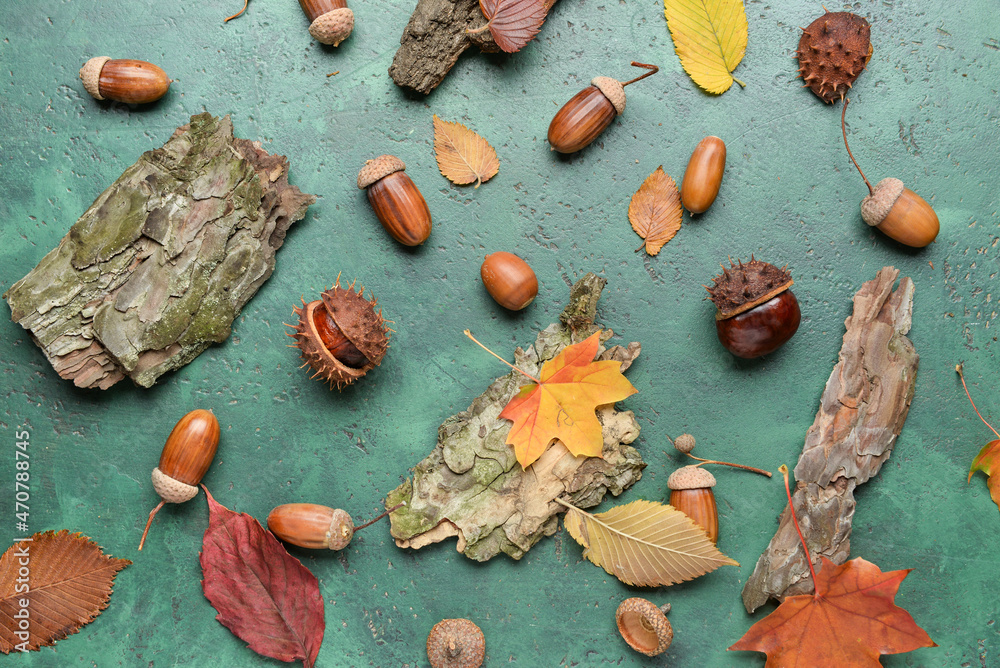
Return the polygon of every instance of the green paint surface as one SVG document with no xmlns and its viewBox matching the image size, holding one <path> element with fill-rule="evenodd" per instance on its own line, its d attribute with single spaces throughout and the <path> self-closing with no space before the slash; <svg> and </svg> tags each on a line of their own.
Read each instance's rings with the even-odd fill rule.
<svg viewBox="0 0 1000 668">
<path fill-rule="evenodd" d="M 306 19 L 294 2 L 251 2 L 247 14 L 223 26 L 237 3 L 40 0 L 6 7 L 0 21 L 0 291 L 37 265 L 99 194 L 145 151 L 160 146 L 193 113 L 231 114 L 237 134 L 291 158 L 291 181 L 321 198 L 290 231 L 272 277 L 234 323 L 232 335 L 148 391 L 122 383 L 108 392 L 82 391 L 59 379 L 23 330 L 0 317 L 0 546 L 12 540 L 15 432 L 30 431 L 31 531 L 66 528 L 89 535 L 110 553 L 136 562 L 119 575 L 108 609 L 79 633 L 17 661 L 24 666 L 273 666 L 220 626 L 201 592 L 198 554 L 207 519 L 204 497 L 160 512 L 143 553 L 134 551 L 148 512 L 157 501 L 148 479 L 167 434 L 180 415 L 196 407 L 213 409 L 224 428 L 218 456 L 205 479 L 220 503 L 263 520 L 276 504 L 305 500 L 345 508 L 363 522 L 434 444 L 438 424 L 470 403 L 504 368 L 461 335 L 465 327 L 506 357 L 559 316 L 572 282 L 590 270 L 608 279 L 598 319 L 644 351 L 627 375 L 640 392 L 624 402 L 643 426 L 637 446 L 650 466 L 620 501 L 665 498 L 667 475 L 680 464 L 665 436 L 693 432 L 701 455 L 770 468 L 794 464 L 838 351 L 852 294 L 883 265 L 896 265 L 916 283 L 912 340 L 921 357 L 916 396 L 891 460 L 859 493 L 851 551 L 887 569 L 913 568 L 896 598 L 940 646 L 882 659 L 885 666 L 1000 666 L 996 572 L 1000 557 L 1000 517 L 980 473 L 965 483 L 970 461 L 991 435 L 969 408 L 953 368 L 962 361 L 985 414 L 1000 423 L 998 323 L 1000 231 L 996 150 L 1000 136 L 1000 14 L 977 3 L 903 0 L 842 5 L 871 19 L 874 57 L 854 87 L 848 117 L 853 151 L 871 180 L 895 175 L 934 205 L 943 227 L 936 243 L 921 252 L 903 248 L 863 225 L 857 204 L 867 191 L 843 150 L 838 106 L 825 106 L 794 78 L 798 32 L 823 10 L 818 3 L 748 2 L 749 47 L 736 75 L 748 85 L 715 97 L 700 92 L 680 68 L 658 2 L 557 3 L 537 40 L 516 56 L 464 55 L 440 88 L 427 98 L 400 91 L 385 74 L 414 2 L 355 3 L 355 33 L 336 50 L 310 40 Z M 384 523 L 365 530 L 341 553 L 293 552 L 320 578 L 328 624 L 318 666 L 424 666 L 426 633 L 441 618 L 470 617 L 486 632 L 489 666 L 763 666 L 763 654 L 725 652 L 765 610 L 748 617 L 739 595 L 785 504 L 781 483 L 737 471 L 716 470 L 722 551 L 741 562 L 684 585 L 649 591 L 628 588 L 588 562 L 564 531 L 541 542 L 518 563 L 503 556 L 479 565 L 454 552 L 454 541 L 413 552 L 396 549 Z M 397 332 L 383 366 L 341 394 L 307 378 L 284 333 L 293 305 L 331 284 L 339 274 L 371 288 Z M 757 362 L 737 361 L 718 345 L 704 288 L 723 259 L 751 254 L 791 270 L 804 316 L 800 331 L 785 348 Z M 690 220 L 655 259 L 639 254 L 626 215 L 629 198 L 658 164 L 679 181 L 692 148 L 710 133 L 727 141 L 729 159 L 720 197 L 709 212 Z M 660 64 L 661 73 L 628 88 L 628 108 L 591 147 L 568 159 L 548 151 L 546 128 L 557 109 L 596 75 L 632 77 L 631 59 Z M 400 156 L 431 206 L 435 229 L 424 247 L 404 250 L 383 232 L 354 179 L 363 161 L 383 152 Z M 95 54 L 155 61 L 175 80 L 166 98 L 142 108 L 95 101 L 84 92 L 76 70 Z M 478 189 L 452 186 L 437 171 L 432 148 L 432 113 L 476 129 L 498 149 L 500 173 Z M 619 640 L 612 617 L 619 601 L 632 594 L 671 604 L 676 640 L 663 658 L 644 659 Z M 531 263 L 542 285 L 537 300 L 521 314 L 505 313 L 489 299 L 478 277 L 483 255 L 498 250 L 514 251 Z"/>
</svg>

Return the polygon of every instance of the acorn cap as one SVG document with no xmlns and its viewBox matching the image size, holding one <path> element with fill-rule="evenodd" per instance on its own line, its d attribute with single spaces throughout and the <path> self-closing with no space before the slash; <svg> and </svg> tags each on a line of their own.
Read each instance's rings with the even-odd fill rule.
<svg viewBox="0 0 1000 668">
<path fill-rule="evenodd" d="M 599 89 L 612 104 L 615 108 L 618 115 L 622 114 L 626 106 L 626 95 L 622 83 L 613 78 L 604 76 L 599 76 L 592 79 L 591 84 Z"/>
<path fill-rule="evenodd" d="M 616 612 L 616 620 L 619 631 L 627 643 L 636 651 L 649 656 L 656 656 L 663 653 L 671 644 L 673 637 L 673 630 L 662 609 L 646 599 L 638 598 L 628 598 L 620 604 Z"/>
<path fill-rule="evenodd" d="M 327 537 L 329 542 L 328 546 L 330 550 L 340 550 L 347 546 L 351 541 L 354 533 L 354 525 L 353 520 L 349 514 L 344 510 L 339 508 L 333 510 L 331 521 L 327 533 Z"/>
<path fill-rule="evenodd" d="M 685 433 L 678 436 L 674 441 L 674 446 L 677 451 L 684 453 L 689 453 L 695 448 L 695 438 L 690 434 Z"/>
<path fill-rule="evenodd" d="M 466 619 L 446 619 L 436 624 L 427 637 L 427 652 L 431 668 L 480 668 L 485 656 L 485 640 L 481 629 L 474 623 Z"/>
<path fill-rule="evenodd" d="M 313 38 L 324 44 L 337 46 L 352 33 L 354 22 L 354 14 L 350 8 L 344 7 L 331 10 L 316 18 L 309 27 L 309 32 Z"/>
<path fill-rule="evenodd" d="M 676 470 L 669 477 L 667 483 L 669 489 L 674 490 L 697 489 L 714 487 L 716 484 L 716 480 L 712 473 L 696 465 L 689 465 Z"/>
<path fill-rule="evenodd" d="M 723 320 L 747 311 L 756 306 L 764 303 L 790 288 L 793 283 L 791 276 L 784 268 L 779 268 L 766 262 L 755 260 L 751 255 L 751 261 L 746 264 L 739 261 L 727 268 L 723 265 L 723 273 L 714 278 L 712 287 L 706 286 L 711 299 L 718 309 L 716 320 Z"/>
<path fill-rule="evenodd" d="M 357 183 L 359 189 L 365 189 L 379 180 L 392 173 L 405 170 L 405 163 L 397 157 L 390 155 L 382 155 L 374 159 L 368 160 L 359 172 Z"/>
<path fill-rule="evenodd" d="M 198 488 L 179 481 L 163 473 L 158 467 L 153 469 L 151 477 L 154 489 L 157 493 L 165 502 L 172 503 L 183 503 L 195 497 L 198 492 Z"/>
<path fill-rule="evenodd" d="M 106 99 L 100 94 L 99 85 L 100 74 L 104 66 L 112 58 L 105 56 L 100 57 L 95 57 L 88 60 L 80 70 L 79 75 L 88 93 L 98 100 Z"/>
<path fill-rule="evenodd" d="M 864 198 L 861 203 L 862 218 L 870 226 L 876 226 L 881 224 L 904 191 L 904 184 L 899 178 L 887 177 L 877 183 L 872 193 Z"/>
</svg>

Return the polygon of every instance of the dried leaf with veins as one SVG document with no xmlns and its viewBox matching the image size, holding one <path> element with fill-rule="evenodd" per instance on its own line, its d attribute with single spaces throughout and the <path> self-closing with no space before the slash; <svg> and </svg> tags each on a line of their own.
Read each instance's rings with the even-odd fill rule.
<svg viewBox="0 0 1000 668">
<path fill-rule="evenodd" d="M 970 468 L 967 482 L 970 481 L 976 471 L 982 471 L 988 476 L 987 484 L 992 500 L 1000 508 L 1000 475 L 994 476 L 995 473 L 1000 473 L 1000 434 L 982 416 L 973 402 L 965 381 L 961 365 L 956 365 L 956 371 L 959 375 L 966 393 L 977 415 L 998 438 L 987 443 L 980 451 L 974 459 Z"/>
<path fill-rule="evenodd" d="M 63 530 L 58 532 L 49 531 L 34 534 L 27 540 L 14 543 L 0 558 L 0 652 L 37 650 L 77 632 L 83 626 L 94 620 L 107 606 L 116 574 L 133 562 L 105 555 L 97 544 L 81 534 Z M 27 564 L 30 569 L 29 591 L 17 590 L 19 569 Z M 27 629 L 21 629 L 16 617 L 23 609 L 29 613 Z M 22 599 L 27 599 L 27 606 L 21 605 Z"/>
<path fill-rule="evenodd" d="M 640 188 L 632 197 L 628 213 L 630 222 L 634 231 L 645 240 L 644 246 L 647 254 L 654 256 L 658 254 L 663 246 L 675 236 L 681 225 L 682 211 L 679 192 L 673 179 L 660 166 L 645 180 Z"/>
<path fill-rule="evenodd" d="M 742 85 L 746 85 L 731 74 L 743 59 L 748 41 L 748 22 L 742 0 L 664 0 L 665 14 L 677 54 L 685 71 L 698 86 L 710 93 L 720 94 L 729 89 L 734 81 Z"/>
<path fill-rule="evenodd" d="M 460 123 L 442 121 L 435 113 L 433 117 L 434 129 L 434 149 L 440 172 L 454 184 L 463 185 L 475 182 L 477 189 L 481 183 L 489 180 L 498 172 L 499 163 L 495 150 L 484 138 Z"/>
<path fill-rule="evenodd" d="M 305 668 L 312 668 L 320 649 L 325 628 L 323 602 L 316 577 L 285 549 L 273 534 L 265 530 L 256 519 L 244 513 L 236 513 L 217 503 L 203 485 L 210 513 L 200 558 L 204 578 L 202 583 L 205 596 L 218 612 L 216 619 L 259 654 L 286 662 L 302 661 Z"/>
<path fill-rule="evenodd" d="M 723 565 L 740 565 L 719 551 L 708 538 L 704 530 L 683 513 L 668 505 L 642 500 L 615 507 L 603 513 L 591 514 L 581 510 L 558 497 L 557 502 L 568 508 L 564 523 L 571 536 L 585 548 L 583 556 L 626 584 L 636 586 L 665 586 L 691 580 L 714 570 Z"/>
<path fill-rule="evenodd" d="M 496 43 L 504 52 L 511 53 L 519 51 L 537 35 L 545 19 L 549 6 L 544 0 L 480 0 L 480 7 L 484 16 L 489 21 L 485 26 L 467 32 L 474 33 L 489 29 Z"/>
</svg>

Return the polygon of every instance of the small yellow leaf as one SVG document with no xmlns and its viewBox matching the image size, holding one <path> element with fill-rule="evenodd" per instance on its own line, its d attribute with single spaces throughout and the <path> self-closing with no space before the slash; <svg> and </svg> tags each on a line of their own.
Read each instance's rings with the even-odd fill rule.
<svg viewBox="0 0 1000 668">
<path fill-rule="evenodd" d="M 664 0 L 665 14 L 676 51 L 685 70 L 695 83 L 709 93 L 720 94 L 728 90 L 734 81 L 744 85 L 730 75 L 744 57 L 748 36 L 748 24 L 742 0 Z"/>
<path fill-rule="evenodd" d="M 663 246 L 673 238 L 681 226 L 682 212 L 679 192 L 673 179 L 666 174 L 660 166 L 647 178 L 631 200 L 628 213 L 630 222 L 634 231 L 645 240 L 645 250 L 650 255 L 657 255 Z"/>
<path fill-rule="evenodd" d="M 476 189 L 483 182 L 489 180 L 498 172 L 499 162 L 495 151 L 491 145 L 479 135 L 462 124 L 443 121 L 435 114 L 433 118 L 435 132 L 434 145 L 438 165 L 442 175 L 454 183 L 461 185 L 476 182 Z"/>
</svg>

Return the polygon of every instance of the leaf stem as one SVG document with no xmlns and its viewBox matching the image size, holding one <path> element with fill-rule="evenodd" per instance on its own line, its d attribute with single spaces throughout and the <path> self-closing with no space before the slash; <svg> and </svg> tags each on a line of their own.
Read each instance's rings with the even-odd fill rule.
<svg viewBox="0 0 1000 668">
<path fill-rule="evenodd" d="M 164 505 L 166 501 L 161 500 L 159 504 L 151 511 L 139 544 L 138 550 L 141 551 L 143 547 L 146 538 L 152 522 L 155 516 Z"/>
<path fill-rule="evenodd" d="M 225 19 L 224 20 L 224 24 L 231 20 L 236 18 L 243 14 L 246 10 L 248 5 L 248 0 L 245 0 L 243 8 L 236 14 Z"/>
<path fill-rule="evenodd" d="M 963 364 L 957 364 L 955 368 L 957 373 L 958 373 L 968 398 L 974 409 L 977 415 L 990 430 L 1000 438 L 1000 434 L 985 420 L 978 410 L 972 399 L 964 379 L 964 375 L 962 369 Z"/>
<path fill-rule="evenodd" d="M 467 29 L 466 32 L 468 34 L 478 34 L 483 32 L 487 30 L 490 26 L 489 20 L 486 24 L 478 28 L 472 29 Z"/>
<path fill-rule="evenodd" d="M 540 380 L 534 377 L 512 364 L 508 362 L 488 348 L 476 339 L 468 329 L 464 330 L 464 334 L 474 342 L 490 354 L 514 370 L 520 373 L 540 385 L 542 384 Z"/>
<path fill-rule="evenodd" d="M 768 477 L 772 477 L 772 473 L 762 469 L 746 465 L 739 464 L 722 461 L 705 459 L 695 456 L 690 453 L 685 453 L 690 457 L 701 462 L 701 464 L 694 465 L 699 467 L 705 464 L 719 464 L 751 471 Z"/>
<path fill-rule="evenodd" d="M 623 87 L 631 84 L 648 77 L 658 72 L 659 68 L 655 65 L 640 63 L 632 60 L 631 65 L 636 67 L 645 68 L 651 71 L 621 83 Z"/>
<path fill-rule="evenodd" d="M 406 501 L 403 501 L 389 509 L 373 519 L 361 525 L 355 527 L 354 530 L 356 532 L 369 526 L 377 522 L 393 512 L 399 508 L 406 505 Z"/>
<path fill-rule="evenodd" d="M 870 183 L 859 166 L 852 153 L 847 142 L 846 127 L 845 121 L 846 111 L 849 102 L 849 98 L 845 98 L 842 113 L 842 130 L 846 149 L 854 165 L 863 179 L 871 194 L 874 192 Z"/>
<path fill-rule="evenodd" d="M 735 82 L 741 86 L 741 88 L 746 88 L 746 83 L 735 77 L 732 77 L 734 82 Z"/>
<path fill-rule="evenodd" d="M 778 469 L 782 474 L 789 504 L 789 510 L 792 516 L 793 521 L 803 547 L 810 572 L 812 576 L 814 587 L 814 598 L 820 598 L 816 585 L 817 580 L 810 553 L 796 517 L 789 486 L 789 471 L 786 465 L 782 464 Z"/>
</svg>

